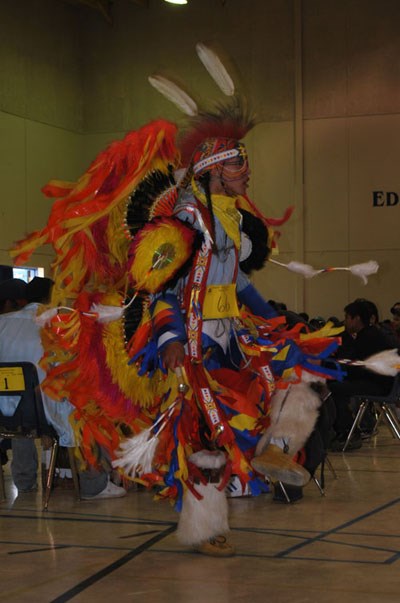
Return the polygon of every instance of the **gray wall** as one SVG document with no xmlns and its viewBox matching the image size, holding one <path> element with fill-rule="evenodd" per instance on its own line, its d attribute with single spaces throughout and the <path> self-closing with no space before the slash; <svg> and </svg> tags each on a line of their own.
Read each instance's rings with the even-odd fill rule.
<svg viewBox="0 0 400 603">
<path fill-rule="evenodd" d="M 3 194 L 0 228 L 0 263 L 7 263 L 7 250 L 14 240 L 44 224 L 50 207 L 39 188 L 51 178 L 76 179 L 106 143 L 159 116 L 182 123 L 183 116 L 147 84 L 147 75 L 159 71 L 179 78 L 206 107 L 221 96 L 195 55 L 195 42 L 211 43 L 224 53 L 241 89 L 251 101 L 261 122 L 247 137 L 252 169 L 251 195 L 266 214 L 278 218 L 288 205 L 296 205 L 292 219 L 281 230 L 279 261 L 301 260 L 320 268 L 331 265 L 342 266 L 371 259 L 379 261 L 380 269 L 366 287 L 345 271 L 322 275 L 309 281 L 271 264 L 253 278 L 266 297 L 285 301 L 291 308 L 321 315 L 342 314 L 342 307 L 357 295 L 374 299 L 385 318 L 391 303 L 400 296 L 397 286 L 400 249 L 397 234 L 400 205 L 373 207 L 373 191 L 400 193 L 400 176 L 396 167 L 400 135 L 400 3 L 396 0 L 230 0 L 191 0 L 185 8 L 169 5 L 159 0 L 149 0 L 147 8 L 126 0 L 115 0 L 113 8 L 114 23 L 112 27 L 97 12 L 59 0 L 3 0 L 0 42 L 0 176 Z M 52 255 L 45 247 L 33 257 L 33 264 L 48 266 Z"/>
</svg>

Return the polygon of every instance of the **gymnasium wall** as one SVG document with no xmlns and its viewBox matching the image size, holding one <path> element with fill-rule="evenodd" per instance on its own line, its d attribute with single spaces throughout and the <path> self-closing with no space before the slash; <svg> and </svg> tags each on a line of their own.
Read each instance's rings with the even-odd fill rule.
<svg viewBox="0 0 400 603">
<path fill-rule="evenodd" d="M 114 0 L 112 25 L 97 11 L 65 0 L 6 0 L 2 5 L 0 50 L 0 179 L 3 195 L 0 226 L 0 264 L 7 263 L 7 250 L 13 241 L 44 225 L 50 206 L 39 190 L 51 178 L 76 179 L 106 144 L 152 119 L 162 116 L 182 124 L 185 118 L 147 83 L 147 76 L 156 72 L 178 78 L 205 107 L 222 97 L 195 54 L 195 42 L 203 41 L 222 51 L 239 87 L 258 116 L 259 124 L 247 137 L 252 171 L 251 195 L 266 214 L 278 218 L 290 204 L 296 206 L 291 220 L 281 228 L 278 261 L 300 260 L 317 268 L 348 265 L 374 259 L 381 265 L 378 273 L 370 277 L 367 287 L 343 270 L 307 280 L 271 263 L 253 278 L 265 297 L 287 302 L 288 307 L 314 315 L 341 315 L 344 304 L 360 295 L 375 300 L 384 319 L 400 293 L 397 286 L 400 249 L 397 235 L 400 206 L 400 179 L 397 167 L 400 135 L 400 36 L 400 4 L 394 0 L 192 0 L 186 7 L 170 6 L 161 0 L 149 0 L 147 6 L 128 0 Z M 53 255 L 46 246 L 32 260 L 48 268 Z"/>
</svg>

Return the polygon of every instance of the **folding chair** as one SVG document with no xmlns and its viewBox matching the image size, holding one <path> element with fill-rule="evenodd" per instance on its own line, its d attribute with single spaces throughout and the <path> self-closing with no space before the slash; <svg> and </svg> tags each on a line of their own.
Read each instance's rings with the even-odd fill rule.
<svg viewBox="0 0 400 603">
<path fill-rule="evenodd" d="M 55 430 L 48 422 L 45 415 L 37 371 L 35 365 L 29 362 L 0 362 L 0 437 L 13 439 L 20 438 L 41 439 L 43 445 L 43 438 L 51 441 L 51 453 L 48 472 L 47 471 L 43 510 L 47 510 L 53 482 L 58 448 L 58 435 Z M 1 398 L 7 396 L 19 396 L 20 399 L 13 415 L 9 417 L 2 412 Z M 73 458 L 73 450 L 69 448 L 71 467 L 75 489 L 79 495 L 79 484 L 75 464 Z M 3 500 L 5 496 L 3 471 L 1 467 L 0 489 Z"/>
<path fill-rule="evenodd" d="M 355 431 L 360 425 L 365 412 L 369 405 L 371 410 L 377 413 L 378 417 L 376 425 L 384 417 L 392 432 L 393 436 L 400 440 L 400 425 L 395 410 L 396 403 L 400 402 L 400 373 L 398 373 L 394 379 L 391 391 L 386 396 L 370 395 L 358 395 L 353 397 L 354 402 L 359 405 L 357 413 L 345 443 L 342 451 L 345 452 L 350 441 Z"/>
</svg>

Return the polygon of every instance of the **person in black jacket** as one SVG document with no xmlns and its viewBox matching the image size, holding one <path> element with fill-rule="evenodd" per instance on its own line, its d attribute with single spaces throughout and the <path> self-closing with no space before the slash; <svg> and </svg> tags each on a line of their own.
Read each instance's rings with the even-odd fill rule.
<svg viewBox="0 0 400 603">
<path fill-rule="evenodd" d="M 351 408 L 351 400 L 353 396 L 362 394 L 377 395 L 384 395 L 390 391 L 393 383 L 393 378 L 373 373 L 361 366 L 346 366 L 347 377 L 341 382 L 334 381 L 327 383 L 336 405 L 336 420 L 334 426 L 336 437 L 331 444 L 331 450 L 342 450 L 354 420 L 354 413 L 357 409 Z M 345 317 L 344 324 L 346 329 L 342 339 L 342 344 L 337 352 L 337 359 L 364 360 L 372 355 L 392 347 L 383 330 L 375 324 L 371 324 L 370 315 L 370 308 L 366 300 L 355 300 L 344 308 Z M 362 443 L 360 432 L 356 432 L 347 449 L 360 448 Z"/>
</svg>

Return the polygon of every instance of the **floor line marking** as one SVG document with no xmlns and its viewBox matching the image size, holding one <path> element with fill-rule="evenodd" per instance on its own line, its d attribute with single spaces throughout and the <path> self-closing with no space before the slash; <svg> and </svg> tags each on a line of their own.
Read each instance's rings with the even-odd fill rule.
<svg viewBox="0 0 400 603">
<path fill-rule="evenodd" d="M 282 551 L 275 556 L 277 558 L 283 557 L 292 553 L 292 552 L 309 545 L 322 539 L 329 535 L 334 534 L 365 519 L 383 511 L 399 503 L 400 501 L 400 497 L 392 501 L 381 506 L 373 510 L 363 514 L 336 527 L 326 531 L 320 533 L 320 535 L 315 536 L 309 539 L 306 539 L 302 542 Z"/>
<path fill-rule="evenodd" d="M 159 533 L 159 530 L 149 530 L 147 531 L 134 533 L 126 535 L 120 536 L 117 538 L 121 539 L 125 539 L 134 538 L 140 536 L 148 535 L 152 534 Z"/>
<path fill-rule="evenodd" d="M 149 520 L 138 521 L 133 519 L 111 519 L 113 518 L 105 519 L 92 518 L 62 517 L 52 517 L 47 515 L 41 516 L 34 515 L 30 516 L 24 515 L 8 515 L 0 514 L 0 518 L 9 519 L 36 520 L 44 520 L 72 522 L 105 523 L 140 525 L 146 524 L 149 525 L 157 525 L 170 526 L 173 521 L 167 521 L 160 523 Z"/>
<path fill-rule="evenodd" d="M 34 549 L 28 549 L 17 551 L 10 551 L 6 554 L 10 555 L 13 555 L 24 554 L 42 552 L 51 550 L 51 551 L 63 549 L 72 548 L 71 545 L 54 545 L 56 546 L 51 546 L 38 548 Z"/>
<path fill-rule="evenodd" d="M 91 576 L 48 603 L 65 603 L 69 601 L 74 597 L 108 575 L 121 567 L 146 550 L 172 533 L 176 530 L 176 524 L 174 524 L 159 534 L 158 534 L 122 557 Z"/>
</svg>

